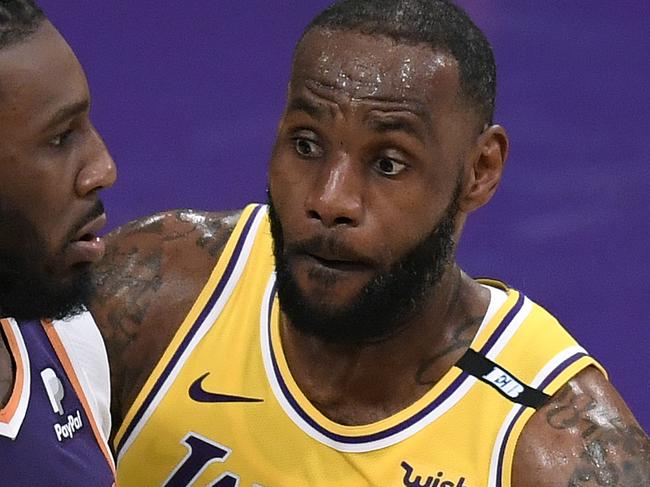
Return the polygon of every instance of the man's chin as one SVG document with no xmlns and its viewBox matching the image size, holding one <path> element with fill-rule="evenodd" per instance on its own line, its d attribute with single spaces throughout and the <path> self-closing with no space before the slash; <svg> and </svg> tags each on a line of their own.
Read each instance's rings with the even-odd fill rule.
<svg viewBox="0 0 650 487">
<path fill-rule="evenodd" d="M 308 298 L 303 298 L 303 302 L 302 304 L 308 315 L 317 315 L 331 320 L 335 320 L 340 316 L 345 316 L 349 311 L 355 301 L 351 300 L 344 301 L 332 299 L 327 299 L 328 297 L 316 299 L 312 299 Z"/>
<path fill-rule="evenodd" d="M 324 282 L 311 280 L 305 285 L 298 283 L 301 293 L 311 302 L 334 306 L 345 306 L 346 303 L 352 302 L 359 297 L 368 283 L 368 280 L 350 279 L 334 279 Z"/>
<path fill-rule="evenodd" d="M 279 292 L 280 306 L 292 327 L 302 333 L 313 336 L 325 341 L 335 343 L 347 343 L 359 341 L 359 337 L 349 335 L 360 330 L 358 321 L 355 319 L 359 312 L 355 308 L 359 297 L 343 299 L 326 294 L 318 294 L 314 296 L 310 294 L 304 294 L 294 287 L 288 293 L 286 287 L 283 292 Z M 367 323 L 361 324 L 362 328 L 369 325 L 375 320 L 363 320 Z"/>
<path fill-rule="evenodd" d="M 291 272 L 291 278 L 303 299 L 314 306 L 341 310 L 358 301 L 375 276 L 369 272 L 344 272 L 320 268 L 316 269 L 306 269 L 294 268 L 295 272 Z"/>
<path fill-rule="evenodd" d="M 90 289 L 89 265 L 74 268 L 64 276 L 52 276 L 49 272 L 39 276 L 35 275 L 28 276 L 23 274 L 19 280 L 13 282 L 10 286 L 0 287 L 0 314 L 14 318 L 19 321 L 25 321 L 45 318 L 62 319 L 76 315 L 83 311 Z"/>
</svg>

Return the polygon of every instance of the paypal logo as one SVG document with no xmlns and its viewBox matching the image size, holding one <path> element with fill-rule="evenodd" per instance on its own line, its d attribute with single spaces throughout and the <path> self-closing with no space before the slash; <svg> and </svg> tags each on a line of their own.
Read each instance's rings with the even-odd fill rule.
<svg viewBox="0 0 650 487">
<path fill-rule="evenodd" d="M 76 432 L 83 427 L 83 424 L 80 412 L 78 409 L 74 415 L 67 415 L 67 422 L 60 424 L 55 424 L 53 425 L 55 433 L 59 442 L 63 441 L 65 439 L 69 439 L 73 438 Z"/>
<path fill-rule="evenodd" d="M 42 370 L 40 374 L 46 391 L 52 408 L 54 412 L 60 415 L 64 415 L 64 410 L 62 405 L 62 401 L 65 395 L 63 386 L 53 369 L 47 368 Z"/>
</svg>

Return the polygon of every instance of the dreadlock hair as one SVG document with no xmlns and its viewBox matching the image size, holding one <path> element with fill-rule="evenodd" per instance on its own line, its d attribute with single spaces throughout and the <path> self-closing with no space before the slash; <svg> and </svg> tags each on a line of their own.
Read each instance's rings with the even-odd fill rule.
<svg viewBox="0 0 650 487">
<path fill-rule="evenodd" d="M 0 49 L 21 41 L 33 34 L 39 27 L 45 18 L 45 14 L 36 4 L 34 0 L 0 0 Z"/>
<path fill-rule="evenodd" d="M 476 111 L 482 126 L 491 124 L 494 112 L 496 92 L 496 69 L 494 57 L 491 47 L 485 36 L 464 11 L 449 0 L 340 0 L 323 11 L 313 19 L 304 32 L 301 39 L 313 29 L 354 31 L 362 34 L 385 36 L 401 43 L 412 44 L 426 44 L 434 50 L 450 54 L 456 59 L 459 68 L 460 92 L 463 101 Z"/>
</svg>

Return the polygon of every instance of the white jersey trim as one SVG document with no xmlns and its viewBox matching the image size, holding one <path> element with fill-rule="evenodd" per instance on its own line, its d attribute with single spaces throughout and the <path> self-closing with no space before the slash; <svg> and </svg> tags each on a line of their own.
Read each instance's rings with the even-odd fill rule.
<svg viewBox="0 0 650 487">
<path fill-rule="evenodd" d="M 0 421 L 0 435 L 13 439 L 16 438 L 23 423 L 29 403 L 31 388 L 31 368 L 28 354 L 25 343 L 18 325 L 15 320 L 11 318 L 5 319 L 9 324 L 14 338 L 17 344 L 23 366 L 23 377 L 21 393 L 15 412 L 7 422 Z M 14 391 L 19 384 L 14 384 Z M 10 353 L 14 352 L 10 349 Z"/>
<path fill-rule="evenodd" d="M 90 407 L 92 416 L 99 428 L 103 438 L 107 443 L 111 430 L 110 401 L 111 396 L 110 385 L 110 375 L 108 359 L 104 341 L 94 320 L 89 311 L 63 321 L 53 321 L 52 323 L 66 351 Z"/>
<path fill-rule="evenodd" d="M 480 336 L 487 325 L 492 319 L 498 310 L 504 305 L 508 298 L 508 294 L 503 290 L 484 284 L 480 285 L 490 291 L 490 302 L 487 311 L 477 331 L 475 336 Z"/>
</svg>

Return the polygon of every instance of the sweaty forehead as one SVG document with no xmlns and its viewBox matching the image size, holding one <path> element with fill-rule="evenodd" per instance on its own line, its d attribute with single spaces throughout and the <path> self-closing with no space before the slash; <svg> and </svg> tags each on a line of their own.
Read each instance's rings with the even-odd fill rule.
<svg viewBox="0 0 650 487">
<path fill-rule="evenodd" d="M 428 106 L 454 103 L 457 97 L 459 84 L 457 62 L 452 56 L 444 52 L 434 50 L 423 44 L 404 44 L 384 36 L 363 34 L 351 31 L 314 29 L 305 36 L 298 47 L 294 61 L 291 83 L 292 93 L 304 87 L 320 87 L 331 91 L 341 97 L 356 100 L 373 99 L 422 103 Z"/>
</svg>

